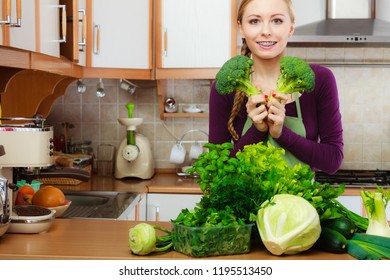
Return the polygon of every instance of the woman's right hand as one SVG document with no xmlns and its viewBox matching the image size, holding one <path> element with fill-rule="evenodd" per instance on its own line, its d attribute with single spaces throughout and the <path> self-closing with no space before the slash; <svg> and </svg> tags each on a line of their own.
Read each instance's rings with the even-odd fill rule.
<svg viewBox="0 0 390 280">
<path fill-rule="evenodd" d="M 260 94 L 252 96 L 251 96 L 246 104 L 246 107 L 248 115 L 251 119 L 256 128 L 261 132 L 267 132 L 268 130 L 267 118 L 268 114 L 267 107 L 266 107 L 268 96 L 264 94 Z"/>
</svg>

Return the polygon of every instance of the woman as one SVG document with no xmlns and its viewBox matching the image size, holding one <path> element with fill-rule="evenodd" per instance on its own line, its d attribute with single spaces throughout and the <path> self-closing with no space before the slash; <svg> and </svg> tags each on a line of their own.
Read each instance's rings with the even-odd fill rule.
<svg viewBox="0 0 390 280">
<path fill-rule="evenodd" d="M 329 69 L 318 65 L 310 65 L 316 76 L 316 86 L 312 92 L 297 93 L 290 96 L 274 92 L 280 71 L 279 59 L 285 55 L 288 39 L 293 35 L 295 16 L 291 0 L 243 0 L 239 8 L 237 20 L 243 43 L 241 53 L 253 59 L 254 63 L 251 78 L 252 83 L 264 93 L 248 98 L 241 92 L 225 95 L 218 94 L 213 83 L 210 96 L 209 142 L 214 143 L 234 142 L 234 154 L 248 144 L 269 141 L 274 145 L 284 148 L 286 152 L 285 156 L 291 165 L 298 163 L 308 164 L 313 170 L 320 170 L 330 174 L 334 173 L 340 168 L 343 158 L 343 132 L 339 107 L 338 92 L 334 76 Z M 267 97 L 271 95 L 277 97 L 267 102 Z"/>
</svg>

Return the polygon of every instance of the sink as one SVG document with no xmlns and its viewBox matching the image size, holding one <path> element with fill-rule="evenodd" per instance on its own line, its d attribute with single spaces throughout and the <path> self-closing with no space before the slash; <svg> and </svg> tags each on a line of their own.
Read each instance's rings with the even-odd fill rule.
<svg viewBox="0 0 390 280">
<path fill-rule="evenodd" d="M 72 201 L 72 206 L 95 206 L 104 204 L 108 202 L 110 198 L 105 196 L 92 195 L 84 193 L 82 194 L 66 194 L 66 199 Z"/>
<path fill-rule="evenodd" d="M 124 211 L 126 211 L 135 201 L 136 203 L 139 193 L 129 192 L 103 191 L 64 191 L 65 197 L 68 200 L 72 201 L 70 206 L 63 214 L 60 218 L 107 219 L 118 219 Z"/>
</svg>

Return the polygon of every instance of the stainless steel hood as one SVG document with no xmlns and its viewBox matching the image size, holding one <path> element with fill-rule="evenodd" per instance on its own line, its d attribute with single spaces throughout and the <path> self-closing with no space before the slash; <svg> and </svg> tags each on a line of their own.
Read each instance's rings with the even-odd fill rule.
<svg viewBox="0 0 390 280">
<path fill-rule="evenodd" d="M 327 0 L 326 7 L 326 18 L 321 20 L 296 27 L 294 34 L 289 41 L 289 46 L 317 45 L 326 46 L 380 46 L 390 46 L 390 22 L 381 19 L 375 18 L 376 12 L 376 4 L 375 0 L 370 1 L 366 0 Z"/>
</svg>

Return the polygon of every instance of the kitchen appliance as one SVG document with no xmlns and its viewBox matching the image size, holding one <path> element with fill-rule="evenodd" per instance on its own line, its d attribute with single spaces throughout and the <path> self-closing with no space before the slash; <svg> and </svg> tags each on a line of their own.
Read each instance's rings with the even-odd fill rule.
<svg viewBox="0 0 390 280">
<path fill-rule="evenodd" d="M 57 178 L 63 177 L 74 178 L 86 181 L 89 181 L 89 173 L 83 170 L 79 170 L 75 168 L 55 168 L 53 155 L 54 151 L 53 138 L 53 127 L 45 125 L 45 119 L 38 115 L 31 118 L 14 117 L 12 118 L 0 118 L 2 122 L 0 125 L 0 144 L 2 148 L 0 152 L 0 185 L 0 236 L 8 230 L 9 223 L 12 219 L 13 193 L 17 188 L 15 183 L 20 179 L 24 179 L 29 182 L 34 179 L 50 177 Z"/>
<path fill-rule="evenodd" d="M 327 0 L 323 2 L 315 2 L 303 0 L 294 0 L 293 2 L 296 9 L 298 19 L 303 18 L 314 17 L 314 15 L 320 15 L 314 20 L 302 25 L 297 25 L 295 29 L 294 34 L 289 41 L 289 46 L 300 45 L 324 45 L 328 46 L 332 45 L 359 46 L 365 45 L 374 46 L 390 45 L 390 20 L 388 13 L 382 12 L 389 9 L 389 1 L 385 0 Z"/>
<path fill-rule="evenodd" d="M 390 187 L 390 170 L 354 170 L 343 169 L 338 171 L 334 174 L 329 174 L 322 172 L 316 172 L 315 177 L 316 181 L 321 183 L 340 184 L 344 184 L 349 187 L 355 187 L 360 188 L 365 186 L 368 187 L 375 187 L 375 185 L 386 187 Z"/>
<path fill-rule="evenodd" d="M 15 189 L 15 185 L 11 183 L 13 179 L 13 167 L 46 167 L 52 164 L 53 144 L 53 128 L 44 125 L 44 120 L 40 115 L 33 118 L 1 118 L 2 123 L 0 126 L 0 143 L 3 147 L 3 154 L 0 158 L 0 231 L 0 235 L 3 235 L 8 229 L 10 221 L 12 218 L 12 207 L 13 201 L 11 192 Z M 27 123 L 21 124 L 20 121 L 31 121 Z"/>
<path fill-rule="evenodd" d="M 133 177 L 143 179 L 150 179 L 154 174 L 154 163 L 152 153 L 152 151 L 149 140 L 143 135 L 136 132 L 136 127 L 143 123 L 143 118 L 133 118 L 133 114 L 134 104 L 129 103 L 125 106 L 128 110 L 128 118 L 119 118 L 118 121 L 121 125 L 125 126 L 127 130 L 127 137 L 123 139 L 118 149 L 116 159 L 114 177 L 117 179 L 121 179 L 127 177 Z"/>
</svg>

